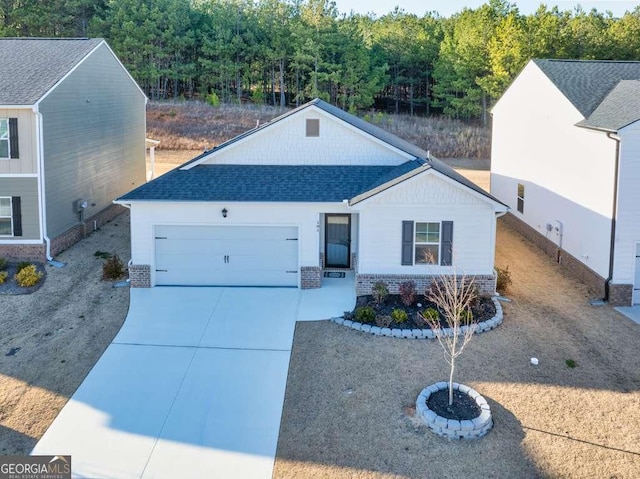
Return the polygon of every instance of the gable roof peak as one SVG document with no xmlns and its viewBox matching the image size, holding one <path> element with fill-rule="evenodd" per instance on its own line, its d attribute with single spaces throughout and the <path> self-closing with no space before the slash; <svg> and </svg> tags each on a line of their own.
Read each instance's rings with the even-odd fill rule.
<svg viewBox="0 0 640 479">
<path fill-rule="evenodd" d="M 596 60 L 548 59 L 533 59 L 532 62 L 537 65 L 550 80 L 585 118 L 592 114 L 605 98 L 616 86 L 622 80 L 635 80 L 640 79 L 640 61 Z"/>
</svg>

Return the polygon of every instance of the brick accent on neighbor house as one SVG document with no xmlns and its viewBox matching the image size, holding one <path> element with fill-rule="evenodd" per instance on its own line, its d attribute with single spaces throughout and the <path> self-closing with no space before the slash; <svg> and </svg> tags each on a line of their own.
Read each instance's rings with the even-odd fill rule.
<svg viewBox="0 0 640 479">
<path fill-rule="evenodd" d="M 573 276 L 585 284 L 593 294 L 599 297 L 605 297 L 605 287 L 606 279 L 599 275 L 573 256 L 565 251 L 560 249 L 557 244 L 543 236 L 533 228 L 515 216 L 511 212 L 498 219 L 543 251 L 560 265 Z M 630 304 L 631 300 L 632 288 L 630 291 L 625 304 Z"/>
<path fill-rule="evenodd" d="M 133 288 L 151 288 L 151 272 L 150 265 L 131 265 L 128 269 L 129 273 L 130 285 Z"/>
<path fill-rule="evenodd" d="M 120 205 L 111 205 L 100 212 L 86 219 L 64 233 L 51 240 L 51 255 L 54 256 L 60 253 L 86 237 L 92 232 L 98 229 L 104 224 L 110 221 L 127 210 Z"/>
<path fill-rule="evenodd" d="M 321 287 L 322 268 L 318 267 L 306 266 L 300 267 L 301 281 L 301 289 L 313 289 Z"/>
<path fill-rule="evenodd" d="M 608 301 L 610 305 L 615 306 L 632 306 L 633 288 L 632 284 L 609 284 L 609 297 Z"/>
<path fill-rule="evenodd" d="M 371 294 L 372 286 L 379 281 L 383 281 L 388 284 L 390 294 L 398 294 L 399 286 L 402 282 L 413 281 L 416 283 L 416 289 L 419 294 L 423 293 L 439 275 L 404 275 L 382 274 L 356 274 L 356 293 L 358 296 Z M 478 286 L 481 294 L 495 294 L 495 275 L 470 275 L 467 277 L 474 278 L 474 284 Z"/>
<path fill-rule="evenodd" d="M 0 257 L 13 261 L 31 261 L 44 262 L 46 258 L 46 247 L 44 244 L 40 245 L 8 244 L 0 245 Z"/>
</svg>

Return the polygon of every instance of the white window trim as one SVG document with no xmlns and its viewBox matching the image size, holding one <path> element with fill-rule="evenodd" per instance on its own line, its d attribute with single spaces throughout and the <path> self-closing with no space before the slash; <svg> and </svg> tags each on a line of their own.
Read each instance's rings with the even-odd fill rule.
<svg viewBox="0 0 640 479">
<path fill-rule="evenodd" d="M 11 158 L 11 143 L 10 139 L 11 133 L 9 129 L 9 118 L 1 118 L 0 116 L 0 121 L 6 121 L 7 127 L 7 139 L 6 137 L 7 145 L 7 151 L 8 157 L 0 156 L 0 160 L 10 160 Z M 4 139 L 0 139 L 0 141 L 5 141 Z"/>
<path fill-rule="evenodd" d="M 414 221 L 413 254 L 413 262 L 414 266 L 419 265 L 436 265 L 436 266 L 440 264 L 442 249 L 442 221 Z M 439 228 L 438 235 L 438 242 L 420 242 L 416 241 L 417 229 L 417 224 L 438 224 Z M 416 247 L 419 245 L 438 245 L 438 256 L 435 263 L 417 262 L 416 259 Z"/>
<path fill-rule="evenodd" d="M 9 201 L 9 207 L 10 215 L 8 216 L 0 216 L 0 219 L 4 219 L 9 218 L 10 220 L 10 228 L 11 234 L 7 235 L 0 234 L 0 238 L 13 237 L 14 237 L 13 230 L 14 232 L 13 223 L 13 208 L 12 197 L 0 197 L 0 200 L 4 199 L 8 199 Z"/>
</svg>

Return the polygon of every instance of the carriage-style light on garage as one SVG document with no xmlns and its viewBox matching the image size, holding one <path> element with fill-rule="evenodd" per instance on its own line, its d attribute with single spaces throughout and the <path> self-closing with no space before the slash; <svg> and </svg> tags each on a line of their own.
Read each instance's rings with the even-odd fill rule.
<svg viewBox="0 0 640 479">
<path fill-rule="evenodd" d="M 229 211 L 225 208 L 223 208 L 221 212 L 224 219 L 225 217 L 226 219 L 228 212 Z"/>
</svg>

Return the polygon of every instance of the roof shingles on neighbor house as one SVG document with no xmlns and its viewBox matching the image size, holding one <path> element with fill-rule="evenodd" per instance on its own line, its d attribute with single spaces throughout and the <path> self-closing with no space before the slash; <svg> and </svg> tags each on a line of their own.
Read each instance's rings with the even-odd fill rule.
<svg viewBox="0 0 640 479">
<path fill-rule="evenodd" d="M 104 40 L 83 38 L 71 39 L 40 39 L 4 38 L 0 41 L 0 83 L 2 87 L 0 91 L 0 105 L 31 105 L 35 103 L 69 72 L 83 58 L 99 45 Z"/>
<path fill-rule="evenodd" d="M 532 61 L 539 67 L 585 118 L 578 126 L 613 131 L 632 123 L 640 118 L 640 72 L 640 62 L 624 61 L 536 59 Z"/>
</svg>

